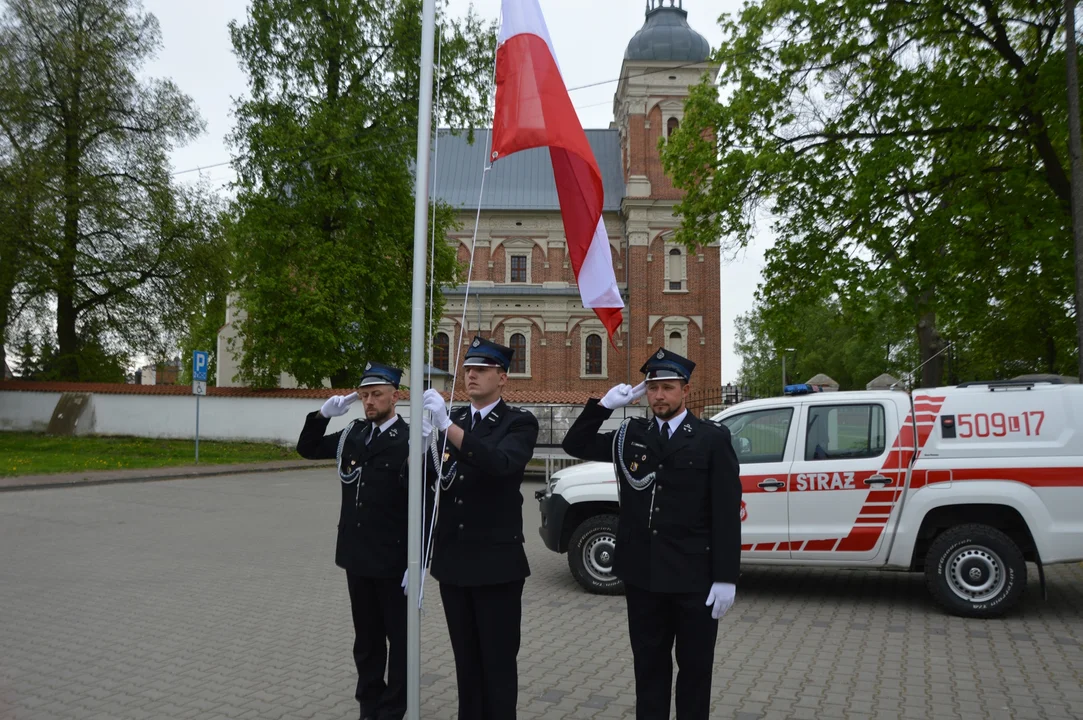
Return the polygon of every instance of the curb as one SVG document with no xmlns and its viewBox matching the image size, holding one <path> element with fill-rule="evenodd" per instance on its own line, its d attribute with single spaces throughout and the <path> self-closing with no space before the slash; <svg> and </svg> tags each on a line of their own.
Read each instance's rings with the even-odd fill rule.
<svg viewBox="0 0 1083 720">
<path fill-rule="evenodd" d="M 291 464 L 237 464 L 200 466 L 181 466 L 170 468 L 147 468 L 113 472 L 109 471 L 100 471 L 96 474 L 67 473 L 63 474 L 19 476 L 0 478 L 0 492 L 63 488 L 110 484 L 131 483 L 243 474 L 258 472 L 278 472 L 334 467 L 334 461 L 302 461 Z"/>
<path fill-rule="evenodd" d="M 149 468 L 114 472 L 102 471 L 97 475 L 73 473 L 46 475 L 31 475 L 0 478 L 0 493 L 41 489 L 50 489 L 128 483 L 148 482 L 244 474 L 256 472 L 280 472 L 334 467 L 334 461 L 307 461 L 289 465 L 243 465 L 181 466 L 173 468 Z M 524 477 L 524 482 L 545 482 L 544 473 L 527 472 Z"/>
</svg>

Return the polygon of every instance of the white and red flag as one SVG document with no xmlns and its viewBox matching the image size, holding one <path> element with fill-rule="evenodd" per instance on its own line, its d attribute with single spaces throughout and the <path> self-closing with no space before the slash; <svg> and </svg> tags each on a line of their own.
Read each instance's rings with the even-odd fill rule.
<svg viewBox="0 0 1083 720">
<path fill-rule="evenodd" d="M 539 147 L 549 148 L 570 258 L 584 307 L 593 309 L 606 328 L 611 341 L 622 320 L 623 304 L 616 283 L 609 242 L 602 216 L 604 196 L 601 172 L 566 89 L 538 0 L 502 0 L 503 20 L 499 35 L 496 59 L 496 105 L 493 132 L 492 161 L 519 151 Z"/>
</svg>

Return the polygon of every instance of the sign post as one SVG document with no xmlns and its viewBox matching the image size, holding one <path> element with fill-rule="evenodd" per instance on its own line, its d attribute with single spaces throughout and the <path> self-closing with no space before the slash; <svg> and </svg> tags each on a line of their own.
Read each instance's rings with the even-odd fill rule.
<svg viewBox="0 0 1083 720">
<path fill-rule="evenodd" d="M 193 354 L 192 387 L 192 391 L 196 398 L 195 452 L 195 461 L 197 465 L 199 461 L 199 400 L 201 396 L 206 394 L 206 384 L 209 352 L 196 350 Z"/>
</svg>

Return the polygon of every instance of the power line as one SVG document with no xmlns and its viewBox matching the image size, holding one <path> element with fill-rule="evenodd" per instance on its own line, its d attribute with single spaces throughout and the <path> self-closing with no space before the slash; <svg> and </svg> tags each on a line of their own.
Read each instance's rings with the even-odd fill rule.
<svg viewBox="0 0 1083 720">
<path fill-rule="evenodd" d="M 667 73 L 677 70 L 706 63 L 710 60 L 699 60 L 679 64 L 672 67 L 626 75 L 627 79 L 632 79 L 651 75 Z M 233 159 L 212 164 L 191 168 L 171 173 L 172 177 L 230 165 L 235 161 Z M 568 93 L 618 82 L 625 77 L 623 76 L 572 87 L 567 89 Z M 361 149 L 318 158 L 309 158 L 305 162 L 319 162 L 340 157 L 344 157 L 360 153 Z M 584 109 L 596 107 L 612 103 L 611 99 L 605 101 L 586 105 L 578 106 L 577 109 Z M 284 148 L 276 152 L 287 153 L 302 149 L 302 145 L 292 148 Z M 752 51 L 747 51 L 743 53 L 734 53 L 727 57 L 735 57 L 742 54 L 748 54 Z M 395 146 L 413 143 L 399 143 Z M 372 130 L 372 127 L 365 130 Z"/>
</svg>

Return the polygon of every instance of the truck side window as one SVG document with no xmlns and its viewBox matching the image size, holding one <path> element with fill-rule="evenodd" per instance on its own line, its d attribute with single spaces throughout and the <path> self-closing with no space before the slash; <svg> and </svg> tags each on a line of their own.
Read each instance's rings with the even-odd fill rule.
<svg viewBox="0 0 1083 720">
<path fill-rule="evenodd" d="M 820 405 L 811 407 L 809 412 L 805 446 L 805 460 L 847 459 L 870 458 L 881 456 L 886 448 L 886 433 L 884 407 L 878 404 L 832 406 Z"/>
<path fill-rule="evenodd" d="M 740 464 L 782 462 L 794 409 L 788 407 L 762 410 L 739 414 L 725 418 L 721 422 L 730 430 L 732 443 Z"/>
</svg>

